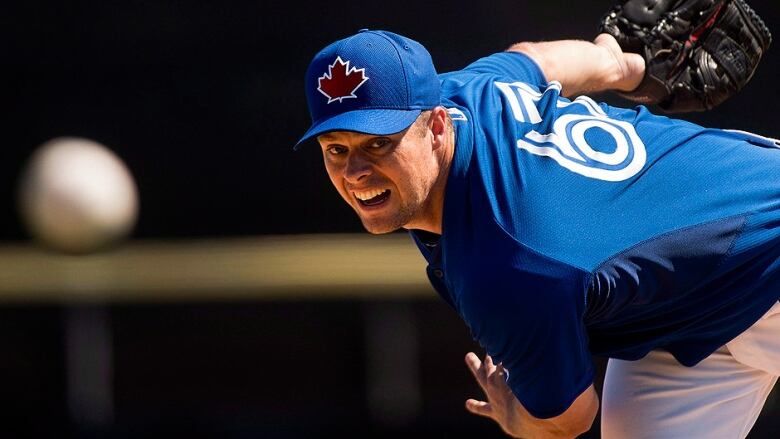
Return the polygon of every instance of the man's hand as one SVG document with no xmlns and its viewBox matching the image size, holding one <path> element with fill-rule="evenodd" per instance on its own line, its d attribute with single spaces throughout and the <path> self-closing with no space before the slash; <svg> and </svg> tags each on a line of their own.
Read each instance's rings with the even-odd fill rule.
<svg viewBox="0 0 780 439">
<path fill-rule="evenodd" d="M 508 373 L 501 363 L 495 366 L 489 354 L 482 363 L 476 354 L 469 352 L 464 360 L 487 397 L 488 402 L 469 398 L 466 402 L 466 409 L 475 414 L 493 419 L 508 435 L 518 438 L 573 438 L 589 430 L 598 408 L 598 398 L 592 386 L 581 395 L 564 414 L 550 419 L 539 419 L 532 416 L 516 398 L 506 383 Z"/>
<path fill-rule="evenodd" d="M 466 363 L 486 395 L 489 402 L 470 399 L 466 400 L 466 407 L 471 413 L 490 418 L 497 422 L 506 433 L 512 436 L 519 437 L 516 433 L 521 430 L 519 415 L 523 409 L 520 403 L 513 394 L 506 383 L 507 376 L 502 364 L 494 365 L 490 356 L 486 356 L 483 364 L 475 354 L 470 352 L 466 357 Z"/>
<path fill-rule="evenodd" d="M 715 107 L 743 88 L 751 78 L 772 39 L 770 31 L 758 15 L 742 0 L 619 0 L 604 17 L 600 25 L 601 31 L 613 35 L 624 51 L 642 54 L 647 63 L 647 73 L 639 86 L 625 97 L 644 104 L 658 104 L 660 108 L 668 112 L 703 111 Z"/>
</svg>

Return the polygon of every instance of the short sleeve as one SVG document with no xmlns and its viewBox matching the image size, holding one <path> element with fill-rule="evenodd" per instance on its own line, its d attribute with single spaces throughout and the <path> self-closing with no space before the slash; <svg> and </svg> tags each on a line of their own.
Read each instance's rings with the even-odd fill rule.
<svg viewBox="0 0 780 439">
<path fill-rule="evenodd" d="M 533 261 L 523 258 L 524 269 L 511 274 L 504 270 L 500 273 L 484 270 L 475 284 L 481 286 L 461 296 L 461 311 L 474 337 L 497 362 L 502 362 L 509 373 L 508 384 L 517 398 L 534 417 L 545 419 L 564 413 L 577 397 L 593 383 L 594 370 L 588 345 L 588 336 L 583 317 L 585 305 L 582 287 L 583 273 L 577 269 L 546 258 Z"/>
<path fill-rule="evenodd" d="M 546 86 L 547 81 L 539 65 L 527 55 L 517 52 L 511 52 L 507 51 L 493 54 L 482 58 L 467 66 L 462 70 L 478 73 L 492 74 L 512 80 L 526 83 L 538 86 Z"/>
</svg>

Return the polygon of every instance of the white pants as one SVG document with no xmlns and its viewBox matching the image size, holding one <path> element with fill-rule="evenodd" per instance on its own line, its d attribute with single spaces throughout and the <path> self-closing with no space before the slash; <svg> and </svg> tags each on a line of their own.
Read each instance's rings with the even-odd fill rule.
<svg viewBox="0 0 780 439">
<path fill-rule="evenodd" d="M 753 426 L 772 388 L 780 375 L 780 302 L 749 329 L 692 368 L 682 366 L 666 351 L 654 351 L 638 361 L 609 360 L 602 398 L 602 439 L 698 439 L 731 439 L 744 438 Z"/>
</svg>

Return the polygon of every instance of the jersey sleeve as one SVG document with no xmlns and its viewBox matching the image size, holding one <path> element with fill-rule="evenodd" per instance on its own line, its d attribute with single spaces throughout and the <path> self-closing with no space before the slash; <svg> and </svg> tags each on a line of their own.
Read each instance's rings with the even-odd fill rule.
<svg viewBox="0 0 780 439">
<path fill-rule="evenodd" d="M 539 65 L 527 55 L 517 52 L 511 52 L 507 51 L 493 54 L 482 58 L 467 66 L 464 70 L 479 73 L 496 75 L 514 81 L 518 81 L 537 86 L 546 86 L 547 81 Z"/>
<path fill-rule="evenodd" d="M 521 403 L 533 416 L 544 419 L 560 415 L 567 410 L 577 397 L 593 383 L 594 370 L 588 346 L 588 338 L 583 316 L 585 312 L 584 292 L 580 288 L 587 274 L 543 257 L 535 262 L 524 258 L 524 269 L 514 276 L 500 275 L 481 278 L 479 293 L 467 294 L 459 304 L 474 337 L 497 362 L 502 362 L 509 373 L 508 385 Z"/>
</svg>

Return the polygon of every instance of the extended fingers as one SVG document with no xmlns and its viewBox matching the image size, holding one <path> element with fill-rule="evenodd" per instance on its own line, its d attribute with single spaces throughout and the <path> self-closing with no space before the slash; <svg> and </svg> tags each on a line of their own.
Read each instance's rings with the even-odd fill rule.
<svg viewBox="0 0 780 439">
<path fill-rule="evenodd" d="M 491 355 L 486 355 L 484 361 L 480 361 L 479 357 L 470 351 L 465 357 L 465 361 L 469 369 L 472 373 L 480 386 L 486 394 L 490 395 L 491 391 L 489 387 L 497 388 L 503 390 L 507 388 L 506 382 L 508 374 L 501 363 L 494 365 Z"/>
<path fill-rule="evenodd" d="M 486 355 L 484 361 L 480 361 L 479 357 L 475 353 L 470 352 L 466 355 L 465 360 L 466 364 L 478 380 L 478 381 L 482 382 L 496 372 L 498 366 L 494 365 L 491 355 Z"/>
<path fill-rule="evenodd" d="M 497 420 L 497 415 L 494 411 L 492 403 L 498 404 L 500 408 L 510 400 L 506 399 L 511 396 L 511 391 L 506 383 L 507 373 L 502 364 L 495 365 L 491 356 L 486 355 L 484 361 L 480 361 L 479 357 L 470 351 L 465 358 L 467 365 L 486 395 L 489 402 L 482 401 L 474 399 L 468 399 L 465 405 L 467 410 L 473 414 L 486 417 Z"/>
</svg>

